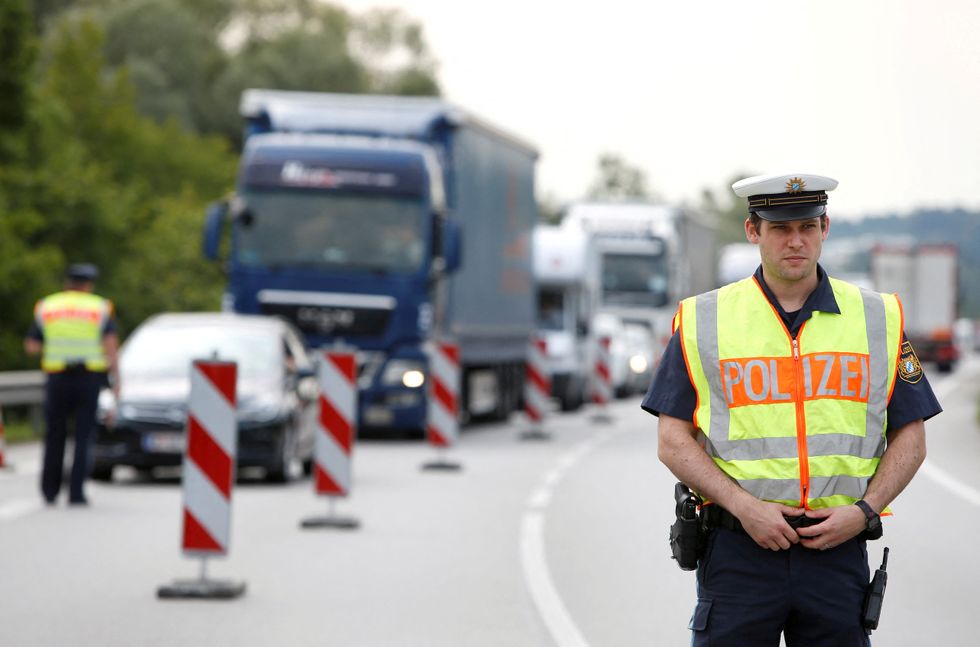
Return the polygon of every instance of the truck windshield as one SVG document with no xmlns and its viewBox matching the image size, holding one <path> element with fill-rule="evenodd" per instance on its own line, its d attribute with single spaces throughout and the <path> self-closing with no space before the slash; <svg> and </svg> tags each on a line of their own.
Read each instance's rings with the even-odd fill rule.
<svg viewBox="0 0 980 647">
<path fill-rule="evenodd" d="M 420 269 L 424 249 L 423 226 L 425 219 L 424 203 L 418 199 L 389 196 L 272 190 L 244 193 L 251 217 L 240 222 L 237 231 L 236 257 L 239 264 L 250 267 L 321 267 L 400 272 L 412 272 Z"/>
<path fill-rule="evenodd" d="M 668 302 L 668 267 L 665 255 L 605 254 L 603 258 L 602 278 L 603 304 L 613 306 L 634 306 L 657 307 L 664 305 Z"/>
<path fill-rule="evenodd" d="M 543 330 L 558 331 L 563 330 L 564 326 L 564 295 L 561 290 L 546 288 L 540 288 L 538 295 L 538 327 Z"/>
</svg>

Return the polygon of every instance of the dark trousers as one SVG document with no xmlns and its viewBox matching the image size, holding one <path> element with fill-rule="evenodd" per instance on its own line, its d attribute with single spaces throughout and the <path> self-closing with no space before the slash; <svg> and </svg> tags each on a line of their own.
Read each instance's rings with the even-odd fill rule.
<svg viewBox="0 0 980 647">
<path fill-rule="evenodd" d="M 698 600 L 690 625 L 693 632 L 692 645 L 698 647 L 779 647 L 782 632 L 788 647 L 867 647 L 870 642 L 861 625 L 860 614 L 870 575 L 865 540 L 852 539 L 834 548 L 823 551 L 809 549 L 797 544 L 788 549 L 776 552 L 761 548 L 746 533 L 721 528 L 711 532 L 704 557 L 697 570 Z"/>
<path fill-rule="evenodd" d="M 74 418 L 75 446 L 70 482 L 69 499 L 75 502 L 84 499 L 83 485 L 89 470 L 89 449 L 91 437 L 96 423 L 96 413 L 99 391 L 105 383 L 105 374 L 79 370 L 58 373 L 48 374 L 46 384 L 45 416 L 47 429 L 45 439 L 41 490 L 46 500 L 50 502 L 56 498 L 61 487 L 63 476 L 64 453 L 69 419 Z"/>
</svg>

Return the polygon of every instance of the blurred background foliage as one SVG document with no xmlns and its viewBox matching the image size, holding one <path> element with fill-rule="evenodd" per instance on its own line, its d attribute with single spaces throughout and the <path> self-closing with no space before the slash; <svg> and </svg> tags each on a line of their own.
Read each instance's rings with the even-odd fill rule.
<svg viewBox="0 0 980 647">
<path fill-rule="evenodd" d="M 247 87 L 343 92 L 439 95 L 435 64 L 420 25 L 396 10 L 374 10 L 356 16 L 337 6 L 305 0 L 0 0 L 0 304 L 0 370 L 36 368 L 36 362 L 25 357 L 21 345 L 37 299 L 60 289 L 66 264 L 79 261 L 97 262 L 103 272 L 96 291 L 114 301 L 123 335 L 152 313 L 165 310 L 217 309 L 223 280 L 220 268 L 204 260 L 199 247 L 205 206 L 232 191 L 241 131 L 237 108 L 241 91 Z"/>
</svg>

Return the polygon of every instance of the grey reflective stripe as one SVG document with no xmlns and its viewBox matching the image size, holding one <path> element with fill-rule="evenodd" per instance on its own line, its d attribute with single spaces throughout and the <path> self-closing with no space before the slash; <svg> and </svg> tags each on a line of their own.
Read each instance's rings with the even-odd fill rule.
<svg viewBox="0 0 980 647">
<path fill-rule="evenodd" d="M 793 437 L 763 438 L 758 438 L 730 441 L 718 441 L 712 438 L 704 437 L 703 439 L 706 451 L 710 456 L 727 460 L 759 460 L 765 458 L 796 458 L 798 454 L 797 438 Z"/>
<path fill-rule="evenodd" d="M 726 460 L 758 460 L 772 458 L 798 458 L 797 437 L 757 438 L 729 441 L 720 441 L 704 436 L 702 440 L 708 455 Z M 884 438 L 880 436 L 874 444 L 874 451 L 868 455 L 861 454 L 869 444 L 864 437 L 848 434 L 820 434 L 807 436 L 807 454 L 812 457 L 841 455 L 868 458 L 880 456 L 884 449 Z"/>
<path fill-rule="evenodd" d="M 749 479 L 737 481 L 741 487 L 761 500 L 773 501 L 777 500 L 798 501 L 800 497 L 800 481 L 796 479 Z"/>
<path fill-rule="evenodd" d="M 882 294 L 861 288 L 861 293 L 864 309 L 868 342 L 870 383 L 868 393 L 865 444 L 857 455 L 866 458 L 880 456 L 883 449 L 887 406 L 889 373 L 887 319 Z"/>
<path fill-rule="evenodd" d="M 840 475 L 831 477 L 810 477 L 810 488 L 808 494 L 809 500 L 838 495 L 847 496 L 856 499 L 861 499 L 865 495 L 870 478 Z"/>
<path fill-rule="evenodd" d="M 696 296 L 696 342 L 702 368 L 709 384 L 711 417 L 709 432 L 712 442 L 727 445 L 730 422 L 730 414 L 721 375 L 717 314 L 718 302 L 718 289 Z"/>
<path fill-rule="evenodd" d="M 866 477 L 857 477 L 840 475 L 832 477 L 811 477 L 808 495 L 808 500 L 816 499 L 838 495 L 859 499 L 864 496 L 870 479 Z M 777 500 L 798 501 L 800 496 L 800 484 L 798 479 L 749 479 L 737 481 L 740 486 L 758 498 L 764 500 Z"/>
</svg>

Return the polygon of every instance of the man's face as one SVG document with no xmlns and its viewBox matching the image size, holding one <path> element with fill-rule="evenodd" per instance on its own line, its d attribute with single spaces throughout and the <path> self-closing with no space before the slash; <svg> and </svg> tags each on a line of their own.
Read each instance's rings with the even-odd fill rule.
<svg viewBox="0 0 980 647">
<path fill-rule="evenodd" d="M 826 221 L 826 226 L 822 230 L 820 217 L 810 219 L 782 222 L 761 221 L 758 233 L 748 219 L 745 223 L 746 236 L 751 243 L 759 245 L 763 271 L 767 280 L 775 280 L 787 283 L 794 283 L 805 279 L 814 274 L 823 243 L 829 232 L 829 217 Z"/>
</svg>

